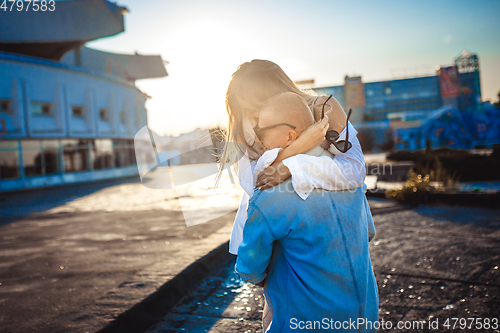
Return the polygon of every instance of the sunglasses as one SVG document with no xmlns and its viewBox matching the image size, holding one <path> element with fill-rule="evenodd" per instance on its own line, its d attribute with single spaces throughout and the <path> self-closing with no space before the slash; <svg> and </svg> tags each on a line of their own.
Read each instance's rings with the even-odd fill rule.
<svg viewBox="0 0 500 333">
<path fill-rule="evenodd" d="M 327 131 L 326 136 L 325 135 L 326 139 L 327 140 L 337 148 L 340 152 L 345 153 L 349 150 L 352 146 L 351 142 L 348 141 L 349 137 L 348 126 L 348 122 L 352 112 L 352 109 L 349 109 L 349 110 L 346 122 L 346 140 L 343 140 L 337 141 L 340 135 L 337 131 L 333 130 L 331 130 Z M 331 94 L 324 103 L 322 107 L 322 114 L 321 119 L 325 118 L 324 117 L 324 108 L 329 99 L 333 96 Z"/>
<path fill-rule="evenodd" d="M 266 131 L 267 130 L 275 128 L 282 125 L 287 126 L 293 129 L 297 129 L 295 128 L 297 127 L 290 124 L 284 123 L 280 123 L 278 124 L 277 124 L 261 128 L 258 127 L 258 125 L 253 128 L 255 134 L 260 141 L 262 141 L 262 132 Z"/>
</svg>

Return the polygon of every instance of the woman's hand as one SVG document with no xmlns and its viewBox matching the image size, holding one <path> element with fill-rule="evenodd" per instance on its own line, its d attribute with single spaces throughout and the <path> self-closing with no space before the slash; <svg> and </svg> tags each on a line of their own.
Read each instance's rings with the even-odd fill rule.
<svg viewBox="0 0 500 333">
<path fill-rule="evenodd" d="M 291 174 L 289 170 L 282 162 L 285 159 L 292 156 L 306 152 L 321 144 L 325 139 L 326 133 L 329 127 L 328 117 L 326 115 L 323 119 L 312 125 L 302 132 L 298 138 L 285 149 L 279 153 L 274 163 L 260 173 L 257 178 L 256 184 L 256 188 L 260 187 L 261 191 L 267 189 L 279 184 L 289 178 L 290 178 Z"/>
<path fill-rule="evenodd" d="M 329 121 L 326 115 L 323 119 L 314 124 L 310 126 L 302 132 L 298 138 L 287 147 L 279 153 L 276 159 L 273 164 L 277 164 L 285 159 L 298 154 L 303 154 L 321 144 L 325 139 L 326 133 L 329 128 Z"/>
<path fill-rule="evenodd" d="M 316 147 L 322 143 L 325 139 L 326 134 L 329 128 L 329 119 L 326 114 L 323 119 L 305 129 L 300 135 L 287 149 L 291 147 L 299 154 L 304 153 Z"/>
<path fill-rule="evenodd" d="M 265 169 L 258 175 L 256 183 L 256 188 L 260 188 L 260 190 L 264 190 L 272 187 L 279 184 L 289 178 L 290 178 L 291 174 L 288 168 L 281 162 L 275 162 Z"/>
<path fill-rule="evenodd" d="M 331 108 L 331 109 L 325 112 L 325 116 L 328 115 L 329 117 L 330 128 L 328 129 L 334 130 L 340 133 L 342 132 L 346 123 L 347 116 L 343 109 L 339 103 L 335 98 L 331 98 L 327 103 Z M 324 103 L 327 97 L 326 96 L 320 101 Z"/>
</svg>

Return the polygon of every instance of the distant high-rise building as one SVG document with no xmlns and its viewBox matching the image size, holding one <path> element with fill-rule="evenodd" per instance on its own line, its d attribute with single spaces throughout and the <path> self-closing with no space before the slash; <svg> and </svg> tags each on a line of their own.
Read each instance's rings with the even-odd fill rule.
<svg viewBox="0 0 500 333">
<path fill-rule="evenodd" d="M 453 66 L 437 68 L 437 75 L 363 83 L 360 77 L 346 77 L 344 85 L 319 87 L 312 88 L 319 94 L 333 95 L 346 110 L 352 107 L 354 111 L 352 115 L 353 122 L 360 122 L 373 120 L 396 119 L 407 119 L 424 118 L 432 111 L 447 105 L 453 105 L 459 110 L 464 110 L 468 107 L 478 104 L 481 100 L 481 93 L 479 75 L 480 75 L 477 55 L 472 55 L 465 49 L 461 56 L 456 58 Z"/>
<path fill-rule="evenodd" d="M 353 108 L 351 119 L 358 131 L 358 137 L 365 151 L 375 151 L 397 149 L 406 149 L 413 150 L 425 148 L 428 143 L 431 148 L 444 147 L 470 149 L 477 147 L 492 147 L 500 144 L 500 113 L 490 103 L 482 103 L 481 98 L 480 73 L 478 56 L 465 50 L 454 61 L 453 65 L 436 67 L 436 75 L 363 83 L 361 77 L 345 77 L 344 85 L 312 88 L 319 94 L 333 95 L 346 110 Z"/>
</svg>

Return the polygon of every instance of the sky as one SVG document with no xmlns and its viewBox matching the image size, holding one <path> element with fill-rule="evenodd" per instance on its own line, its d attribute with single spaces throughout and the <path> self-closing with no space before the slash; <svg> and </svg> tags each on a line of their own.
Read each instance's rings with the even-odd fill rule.
<svg viewBox="0 0 500 333">
<path fill-rule="evenodd" d="M 119 0 L 116 4 L 128 7 L 129 12 L 125 17 L 125 32 L 87 43 L 88 47 L 111 52 L 130 54 L 160 55 L 168 62 L 166 66 L 169 77 L 139 80 L 135 84 L 152 97 L 146 104 L 150 128 L 162 135 L 177 135 L 196 129 L 228 124 L 225 106 L 225 93 L 232 74 L 240 64 L 257 58 L 274 61 L 294 80 L 315 79 L 315 86 L 342 85 L 345 76 L 361 75 L 364 82 L 435 74 L 435 66 L 450 66 L 465 48 L 479 56 L 483 100 L 495 101 L 500 90 L 500 0 L 463 1 L 459 0 L 379 1 L 257 0 L 252 1 L 230 0 Z"/>
</svg>

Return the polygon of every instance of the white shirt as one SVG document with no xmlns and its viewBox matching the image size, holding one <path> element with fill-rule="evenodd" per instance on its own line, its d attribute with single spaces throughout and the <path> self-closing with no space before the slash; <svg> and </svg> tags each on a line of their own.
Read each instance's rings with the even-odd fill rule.
<svg viewBox="0 0 500 333">
<path fill-rule="evenodd" d="M 345 153 L 340 152 L 332 144 L 329 149 L 334 157 L 324 156 L 324 150 L 313 149 L 305 154 L 299 154 L 283 160 L 283 164 L 290 170 L 293 188 L 300 197 L 305 201 L 314 188 L 320 188 L 332 191 L 340 191 L 363 187 L 366 174 L 364 158 L 359 141 L 356 136 L 357 132 L 349 122 L 349 140 L 352 144 L 352 148 Z M 236 255 L 243 236 L 243 228 L 247 219 L 247 212 L 249 198 L 253 194 L 256 178 L 261 171 L 271 164 L 276 159 L 279 149 L 273 149 L 263 154 L 257 162 L 249 160 L 246 155 L 239 160 L 238 175 L 244 193 L 236 216 L 231 235 L 229 252 Z M 346 134 L 346 128 L 340 134 L 339 140 L 345 140 Z"/>
</svg>

